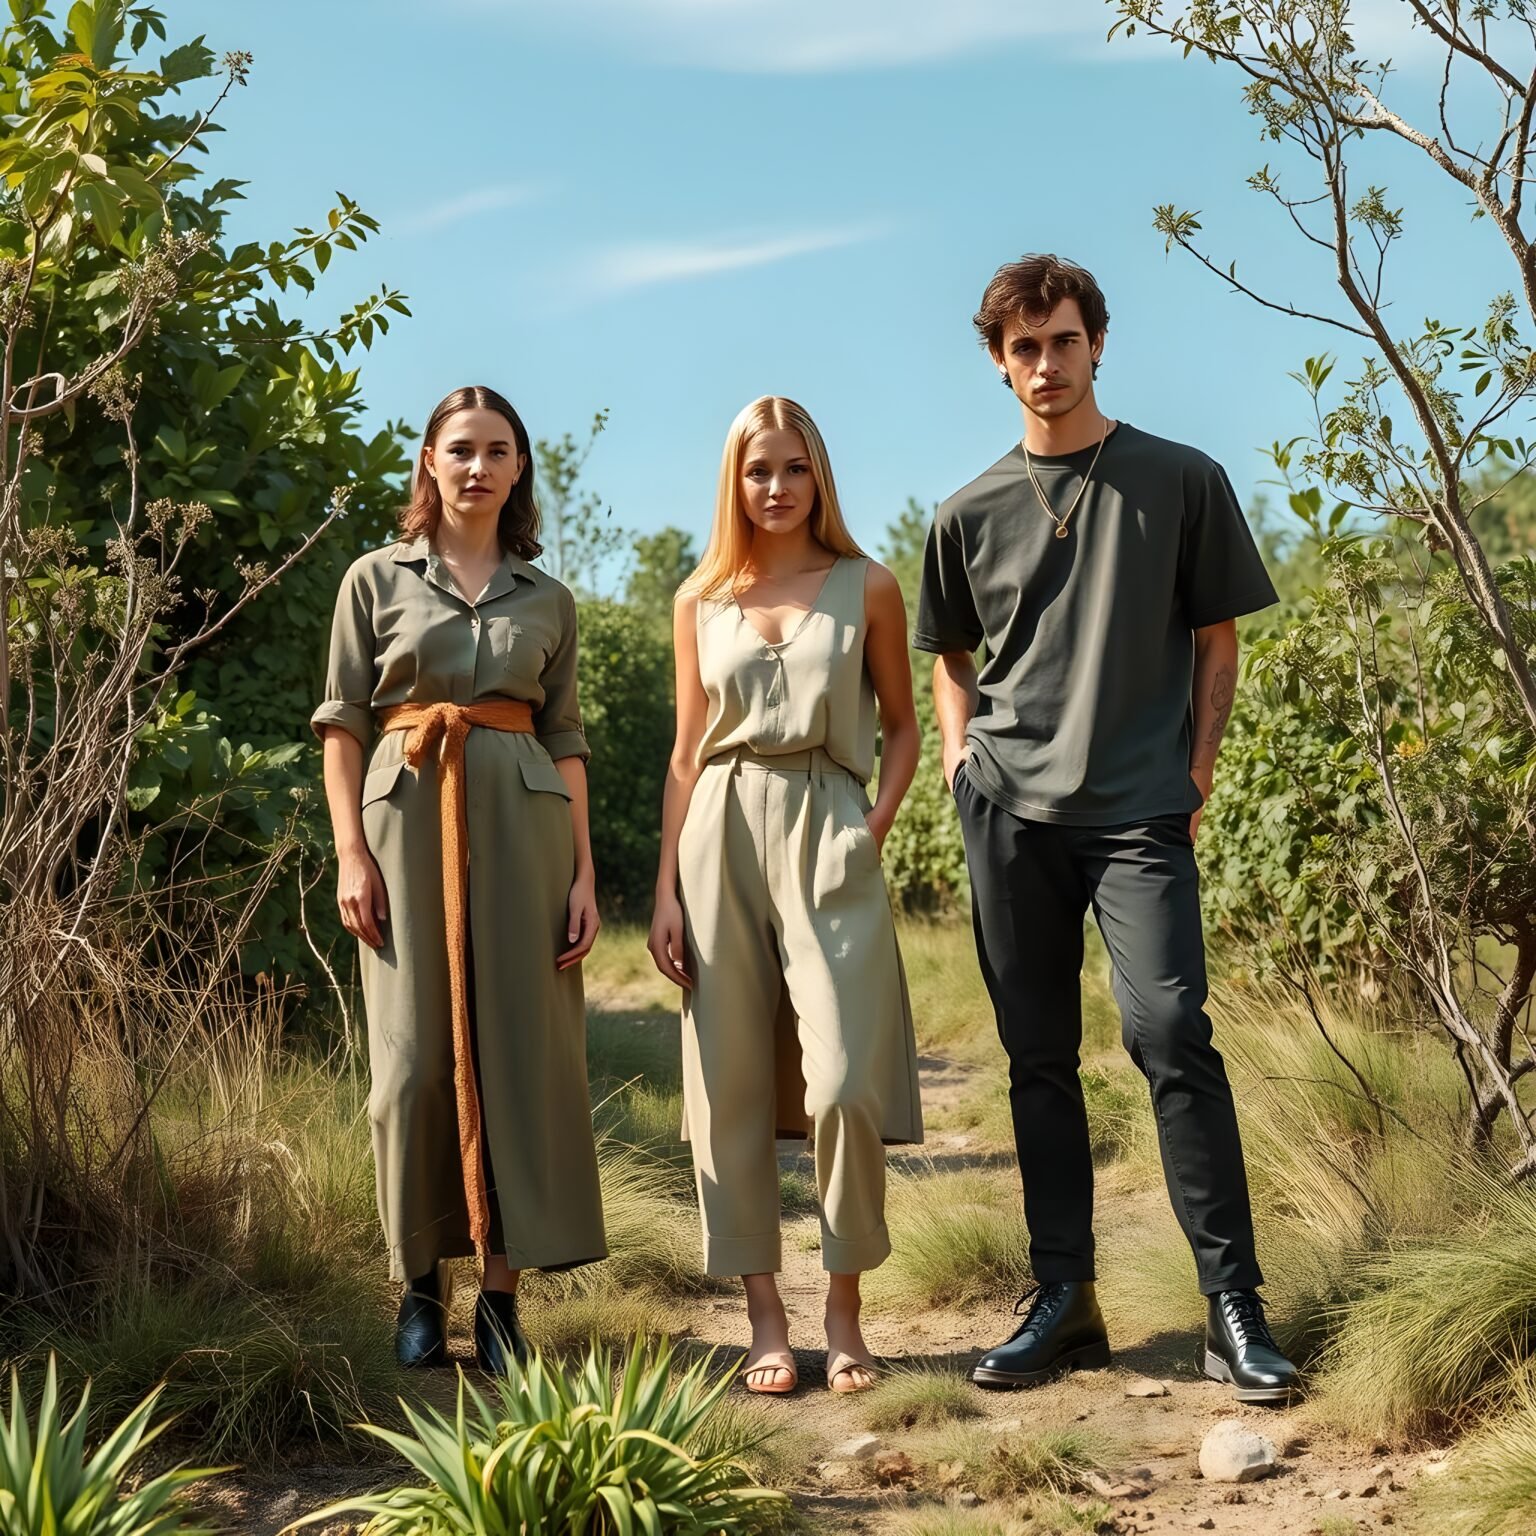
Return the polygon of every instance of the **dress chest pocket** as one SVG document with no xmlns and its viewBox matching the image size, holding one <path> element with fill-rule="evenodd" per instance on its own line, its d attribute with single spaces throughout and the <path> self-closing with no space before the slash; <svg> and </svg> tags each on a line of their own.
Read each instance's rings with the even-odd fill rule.
<svg viewBox="0 0 1536 1536">
<path fill-rule="evenodd" d="M 486 620 L 486 644 L 491 654 L 499 664 L 510 664 L 514 653 L 519 647 L 527 643 L 522 625 L 509 617 L 493 616 Z"/>
</svg>

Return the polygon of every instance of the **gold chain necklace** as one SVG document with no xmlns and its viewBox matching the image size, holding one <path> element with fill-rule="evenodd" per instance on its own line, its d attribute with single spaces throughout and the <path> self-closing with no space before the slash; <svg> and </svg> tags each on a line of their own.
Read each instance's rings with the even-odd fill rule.
<svg viewBox="0 0 1536 1536">
<path fill-rule="evenodd" d="M 1067 537 L 1069 520 L 1081 501 L 1107 437 L 1110 423 L 1108 418 L 1104 418 L 1104 424 L 1099 444 L 1075 496 L 1064 515 L 1058 518 L 1051 506 L 1034 472 L 1027 442 L 1023 442 L 1028 476 L 1042 508 L 1055 524 L 1055 538 L 1062 539 Z"/>
</svg>

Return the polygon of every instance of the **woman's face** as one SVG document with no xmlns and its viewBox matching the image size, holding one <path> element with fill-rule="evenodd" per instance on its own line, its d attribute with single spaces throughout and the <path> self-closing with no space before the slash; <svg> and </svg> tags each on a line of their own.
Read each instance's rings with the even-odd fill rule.
<svg viewBox="0 0 1536 1536">
<path fill-rule="evenodd" d="M 758 530 L 779 534 L 793 531 L 806 521 L 816 504 L 817 486 L 814 471 L 803 437 L 794 429 L 763 429 L 752 435 L 744 449 L 740 482 L 741 495 L 748 518 Z"/>
<path fill-rule="evenodd" d="M 444 422 L 433 442 L 425 446 L 424 459 L 428 471 L 435 477 L 445 509 L 460 518 L 497 517 L 514 486 L 526 468 L 526 455 L 519 454 L 511 422 L 496 411 L 476 408 L 456 412 Z"/>
</svg>

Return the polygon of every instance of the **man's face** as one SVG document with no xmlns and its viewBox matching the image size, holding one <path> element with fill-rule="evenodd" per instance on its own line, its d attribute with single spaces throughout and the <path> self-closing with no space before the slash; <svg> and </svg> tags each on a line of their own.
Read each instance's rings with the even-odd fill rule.
<svg viewBox="0 0 1536 1536">
<path fill-rule="evenodd" d="M 1048 315 L 1027 321 L 1017 317 L 1008 321 L 1003 334 L 1001 355 L 993 353 L 994 362 L 1006 371 L 1012 390 L 1027 410 L 1044 419 L 1064 418 L 1091 394 L 1094 365 L 1102 351 L 1103 338 L 1089 338 L 1077 300 L 1070 297 L 1062 299 Z"/>
</svg>

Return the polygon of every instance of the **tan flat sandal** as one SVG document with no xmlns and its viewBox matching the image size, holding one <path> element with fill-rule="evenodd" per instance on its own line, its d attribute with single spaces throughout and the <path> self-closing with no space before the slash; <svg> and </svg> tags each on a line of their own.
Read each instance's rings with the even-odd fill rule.
<svg viewBox="0 0 1536 1536">
<path fill-rule="evenodd" d="M 744 1365 L 742 1374 L 748 1391 L 762 1395 L 786 1395 L 795 1391 L 798 1385 L 798 1373 L 792 1353 L 785 1351 L 770 1351 L 757 1360 Z M 787 1373 L 790 1379 L 788 1385 L 755 1384 L 748 1378 L 758 1372 Z"/>
<path fill-rule="evenodd" d="M 856 1357 L 841 1351 L 828 1351 L 826 1368 L 827 1385 L 830 1391 L 845 1395 L 869 1390 L 878 1378 L 878 1371 L 873 1361 Z M 842 1386 L 837 1385 L 839 1377 L 848 1376 L 859 1370 L 867 1372 L 872 1380 L 865 1383 Z"/>
</svg>

